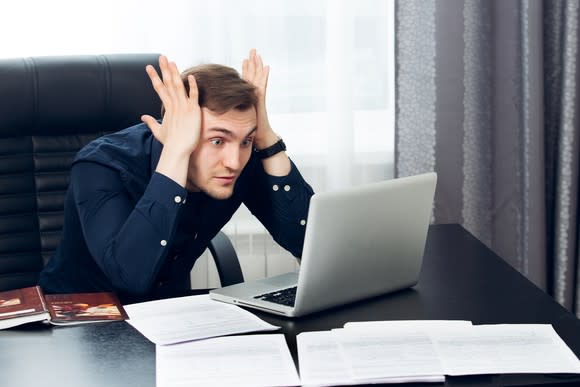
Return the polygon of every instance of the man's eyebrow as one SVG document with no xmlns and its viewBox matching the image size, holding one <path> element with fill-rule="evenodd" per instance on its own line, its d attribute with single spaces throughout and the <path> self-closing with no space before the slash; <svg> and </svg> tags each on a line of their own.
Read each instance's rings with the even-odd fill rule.
<svg viewBox="0 0 580 387">
<path fill-rule="evenodd" d="M 212 131 L 214 131 L 219 132 L 229 137 L 233 137 L 234 135 L 232 131 L 228 129 L 219 127 L 209 128 L 210 133 Z M 253 134 L 257 129 L 257 127 L 253 127 L 245 136 L 242 136 L 245 138 Z"/>
<path fill-rule="evenodd" d="M 247 135 L 244 137 L 249 137 L 251 135 L 255 132 L 257 131 L 257 126 L 255 127 L 249 131 Z"/>
</svg>

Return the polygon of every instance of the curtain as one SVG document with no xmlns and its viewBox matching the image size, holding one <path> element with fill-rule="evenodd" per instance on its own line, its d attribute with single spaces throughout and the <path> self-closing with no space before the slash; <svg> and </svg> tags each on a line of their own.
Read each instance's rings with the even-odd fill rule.
<svg viewBox="0 0 580 387">
<path fill-rule="evenodd" d="M 288 153 L 317 192 L 393 177 L 394 150 L 392 82 L 394 78 L 392 16 L 393 2 L 381 0 L 288 0 L 280 1 L 258 0 L 168 0 L 162 3 L 150 0 L 103 0 L 91 4 L 72 0 L 23 0 L 3 5 L 5 20 L 0 26 L 2 36 L 17 36 L 17 39 L 3 39 L 0 43 L 0 57 L 146 52 L 163 53 L 176 62 L 180 70 L 201 63 L 222 63 L 241 70 L 241 63 L 251 47 L 255 47 L 271 67 L 267 103 L 272 125 L 288 146 Z M 247 280 L 297 269 L 296 259 L 276 244 L 262 226 L 243 207 L 223 230 L 232 238 Z M 219 280 L 212 260 L 207 252 L 196 264 L 192 277 L 193 286 L 203 288 L 219 286 Z"/>
<path fill-rule="evenodd" d="M 398 177 L 435 169 L 439 176 L 433 216 L 434 223 L 459 223 L 565 307 L 580 316 L 578 193 L 579 140 L 578 105 L 578 1 L 498 0 L 405 0 L 396 2 L 395 19 L 396 63 L 395 173 Z"/>
</svg>

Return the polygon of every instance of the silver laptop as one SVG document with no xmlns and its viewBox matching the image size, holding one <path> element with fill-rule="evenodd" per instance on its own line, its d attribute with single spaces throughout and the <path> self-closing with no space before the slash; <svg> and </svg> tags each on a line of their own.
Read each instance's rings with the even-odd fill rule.
<svg viewBox="0 0 580 387">
<path fill-rule="evenodd" d="M 430 220 L 437 175 L 432 172 L 424 174 L 367 184 L 338 191 L 318 193 L 311 198 L 302 257 L 299 271 L 225 287 L 209 291 L 212 299 L 286 316 L 300 316 L 363 299 L 413 286 L 417 283 L 421 268 L 425 243 Z"/>
</svg>

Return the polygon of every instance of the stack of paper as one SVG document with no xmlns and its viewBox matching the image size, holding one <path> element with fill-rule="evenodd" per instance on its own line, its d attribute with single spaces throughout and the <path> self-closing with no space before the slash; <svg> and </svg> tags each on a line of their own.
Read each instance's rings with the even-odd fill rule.
<svg viewBox="0 0 580 387">
<path fill-rule="evenodd" d="M 386 321 L 363 323 L 347 323 L 344 328 L 331 331 L 300 333 L 297 338 L 301 380 L 305 385 L 404 382 L 434 382 L 444 380 L 445 375 L 516 373 L 580 373 L 580 362 L 556 333 L 550 325 L 490 325 L 474 326 L 468 321 Z"/>
</svg>

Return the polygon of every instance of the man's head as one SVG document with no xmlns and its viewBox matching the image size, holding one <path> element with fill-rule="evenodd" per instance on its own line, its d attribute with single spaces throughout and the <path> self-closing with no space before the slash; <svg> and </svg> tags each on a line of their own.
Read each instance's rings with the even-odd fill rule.
<svg viewBox="0 0 580 387">
<path fill-rule="evenodd" d="M 198 100 L 200 107 L 208 109 L 219 115 L 231 110 L 245 111 L 257 106 L 257 97 L 255 91 L 255 87 L 241 78 L 238 72 L 234 69 L 223 65 L 215 64 L 203 64 L 188 69 L 181 73 L 181 78 L 187 93 L 189 93 L 189 84 L 186 77 L 193 75 L 196 81 L 199 96 Z M 165 109 L 162 106 L 162 117 Z"/>
<path fill-rule="evenodd" d="M 254 134 L 257 122 L 256 112 L 257 98 L 254 86 L 242 79 L 236 70 L 223 65 L 213 64 L 206 64 L 191 68 L 183 72 L 181 76 L 187 92 L 189 92 L 189 84 L 186 77 L 190 74 L 194 76 L 197 84 L 202 115 L 201 120 L 201 131 L 198 143 L 190 158 L 187 183 L 187 189 L 191 191 L 202 191 L 215 199 L 226 199 L 231 196 L 237 179 L 251 156 Z"/>
</svg>

